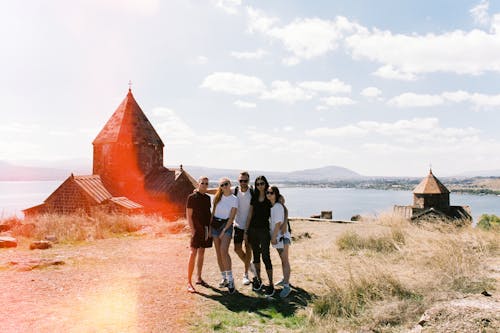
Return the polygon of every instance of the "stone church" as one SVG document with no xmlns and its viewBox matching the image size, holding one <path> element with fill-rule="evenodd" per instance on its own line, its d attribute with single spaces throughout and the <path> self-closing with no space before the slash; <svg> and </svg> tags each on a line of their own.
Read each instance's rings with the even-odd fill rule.
<svg viewBox="0 0 500 333">
<path fill-rule="evenodd" d="M 163 163 L 163 154 L 164 144 L 152 125 L 143 112 L 129 89 L 128 94 L 102 129 L 93 142 L 93 174 L 82 176 L 71 175 L 41 204 L 24 210 L 25 215 L 31 215 L 43 213 L 72 213 L 78 211 L 88 212 L 93 208 L 99 206 L 111 211 L 118 211 L 126 213 L 140 212 L 147 213 L 158 213 L 168 218 L 175 218 L 184 215 L 186 199 L 196 186 L 196 181 L 182 168 L 166 168 Z"/>
<path fill-rule="evenodd" d="M 450 206 L 450 192 L 430 170 L 428 174 L 413 191 L 413 206 L 394 206 L 394 213 L 417 222 L 425 220 L 430 221 L 449 221 L 458 220 L 468 222 L 472 221 L 471 211 L 469 206 Z"/>
</svg>

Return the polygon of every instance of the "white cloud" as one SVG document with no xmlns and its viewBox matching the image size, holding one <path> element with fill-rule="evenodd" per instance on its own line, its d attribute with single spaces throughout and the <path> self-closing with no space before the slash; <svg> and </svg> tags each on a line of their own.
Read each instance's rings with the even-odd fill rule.
<svg viewBox="0 0 500 333">
<path fill-rule="evenodd" d="M 247 29 L 251 32 L 260 32 L 271 38 L 281 41 L 286 49 L 294 55 L 284 59 L 283 63 L 289 65 L 294 65 L 299 63 L 301 59 L 309 59 L 323 55 L 337 48 L 345 33 L 352 31 L 358 26 L 350 22 L 345 17 L 338 17 L 333 21 L 316 18 L 298 18 L 286 25 L 278 26 L 278 19 L 266 15 L 261 11 L 249 7 L 247 10 L 249 20 Z"/>
<path fill-rule="evenodd" d="M 230 53 L 231 56 L 238 59 L 251 60 L 257 60 L 263 58 L 263 56 L 267 54 L 267 52 L 266 51 L 262 49 L 258 49 L 258 50 L 251 52 L 238 52 L 234 51 Z"/>
<path fill-rule="evenodd" d="M 312 94 L 296 86 L 293 86 L 290 82 L 286 81 L 273 81 L 271 84 L 271 90 L 264 92 L 260 98 L 273 100 L 288 103 L 294 103 L 300 101 L 308 100 L 312 98 Z"/>
<path fill-rule="evenodd" d="M 336 128 L 324 127 L 313 129 L 305 132 L 307 136 L 320 138 L 321 137 L 361 138 L 371 136 L 370 144 L 377 144 L 377 138 L 382 138 L 383 144 L 389 136 L 394 143 L 407 144 L 425 144 L 429 146 L 438 145 L 445 147 L 450 144 L 478 141 L 479 130 L 471 127 L 464 128 L 442 127 L 437 118 L 414 118 L 409 120 L 400 120 L 393 122 L 362 121 L 358 123 Z M 418 149 L 413 146 L 409 146 L 405 149 Z"/>
<path fill-rule="evenodd" d="M 201 56 L 201 55 L 197 57 L 195 61 L 195 64 L 203 65 L 208 63 L 208 58 L 205 56 Z"/>
<path fill-rule="evenodd" d="M 422 94 L 408 93 L 404 93 L 400 95 L 392 98 L 387 102 L 390 105 L 402 108 L 409 107 L 428 107 L 433 106 L 440 105 L 444 103 L 443 97 L 436 95 Z"/>
<path fill-rule="evenodd" d="M 281 24 L 277 18 L 268 16 L 264 12 L 251 8 L 247 8 L 248 18 L 248 30 L 254 33 L 258 32 L 272 39 L 279 40 L 290 54 L 282 60 L 283 64 L 291 66 L 300 63 L 302 60 L 322 56 L 344 46 L 354 59 L 372 61 L 382 64 L 373 74 L 382 78 L 412 81 L 418 79 L 420 73 L 449 72 L 459 74 L 478 75 L 488 71 L 500 72 L 500 14 L 495 14 L 491 20 L 487 14 L 488 1 L 484 1 L 471 10 L 471 14 L 482 23 L 491 22 L 490 32 L 476 29 L 468 31 L 458 30 L 440 33 L 413 34 L 399 34 L 387 30 L 371 29 L 362 26 L 344 17 L 337 17 L 333 20 L 325 20 L 317 18 L 297 18 L 287 24 Z"/>
<path fill-rule="evenodd" d="M 491 20 L 491 26 L 490 28 L 491 32 L 497 35 L 500 34 L 500 14 L 495 14 Z"/>
<path fill-rule="evenodd" d="M 241 7 L 242 1 L 240 0 L 215 0 L 215 5 L 216 7 L 221 9 L 228 14 L 233 15 L 238 13 L 238 9 L 240 5 Z"/>
<path fill-rule="evenodd" d="M 487 71 L 500 71 L 500 39 L 498 34 L 490 33 L 480 30 L 474 30 L 467 32 L 459 30 L 440 34 L 412 35 L 397 34 L 387 31 L 365 29 L 346 38 L 346 45 L 355 59 L 366 59 L 384 64 L 375 74 L 382 77 L 403 79 L 410 80 L 415 79 L 415 74 L 438 72 L 450 72 L 460 74 L 468 74 L 477 75 Z"/>
<path fill-rule="evenodd" d="M 480 3 L 471 9 L 470 8 L 470 12 L 473 18 L 475 23 L 484 26 L 488 25 L 490 21 L 489 14 L 488 16 L 489 1 L 487 0 L 482 0 Z"/>
<path fill-rule="evenodd" d="M 152 110 L 153 115 L 158 119 L 155 125 L 155 128 L 161 138 L 168 138 L 168 144 L 171 145 L 183 144 L 187 144 L 191 143 L 196 136 L 194 130 L 178 116 L 174 110 L 168 108 L 162 107 L 157 107 Z"/>
<path fill-rule="evenodd" d="M 248 25 L 248 32 L 252 33 L 256 32 L 265 33 L 275 24 L 279 21 L 278 18 L 268 16 L 260 10 L 249 7 L 247 7 Z"/>
<path fill-rule="evenodd" d="M 330 81 L 305 81 L 298 84 L 301 88 L 313 91 L 323 92 L 331 94 L 342 93 L 351 93 L 351 86 L 337 79 L 333 79 Z"/>
<path fill-rule="evenodd" d="M 287 57 L 283 59 L 282 58 L 282 63 L 287 66 L 294 66 L 300 63 L 300 59 L 297 57 Z"/>
<path fill-rule="evenodd" d="M 255 108 L 257 104 L 253 103 L 240 100 L 236 100 L 234 103 L 235 106 L 242 108 Z"/>
<path fill-rule="evenodd" d="M 360 94 L 365 97 L 372 98 L 378 98 L 381 94 L 382 93 L 381 90 L 375 87 L 368 87 L 364 89 L 363 89 Z"/>
<path fill-rule="evenodd" d="M 400 71 L 402 70 L 396 69 L 390 65 L 384 65 L 377 69 L 373 74 L 374 75 L 382 78 L 409 81 L 413 81 L 417 79 L 417 77 L 415 74 L 406 72 L 407 73 Z"/>
<path fill-rule="evenodd" d="M 358 126 L 352 125 L 347 125 L 347 126 L 335 128 L 322 127 L 307 131 L 306 130 L 306 135 L 313 137 L 359 137 L 364 136 L 368 133 L 366 130 Z"/>
<path fill-rule="evenodd" d="M 310 100 L 319 93 L 349 93 L 351 90 L 351 86 L 337 79 L 333 79 L 329 81 L 305 81 L 297 83 L 292 83 L 288 81 L 278 80 L 272 81 L 269 88 L 260 78 L 236 73 L 226 72 L 216 72 L 206 77 L 202 83 L 201 87 L 214 91 L 226 93 L 234 95 L 257 95 L 260 99 L 271 100 L 292 104 L 297 102 Z M 356 103 L 351 98 L 343 97 L 330 96 L 332 97 L 323 98 L 322 101 L 330 106 L 348 105 Z M 255 107 L 255 104 L 249 105 L 241 101 L 236 101 L 235 105 L 241 107 Z"/>
<path fill-rule="evenodd" d="M 227 72 L 216 72 L 206 77 L 201 85 L 201 87 L 209 89 L 213 91 L 222 92 L 235 95 L 244 95 L 259 94 L 263 92 L 266 88 L 262 80 L 256 77 L 243 75 L 242 74 Z"/>
<path fill-rule="evenodd" d="M 394 106 L 403 108 L 408 107 L 429 107 L 439 105 L 446 103 L 470 103 L 477 109 L 486 109 L 500 106 L 500 94 L 494 95 L 489 95 L 478 93 L 471 93 L 460 90 L 458 91 L 448 92 L 444 92 L 440 94 L 429 95 L 429 94 L 404 93 L 393 98 L 388 101 L 388 104 Z"/>
<path fill-rule="evenodd" d="M 355 101 L 350 98 L 346 97 L 330 96 L 331 97 L 326 97 L 321 99 L 326 105 L 331 106 L 339 106 L 352 105 L 356 103 L 356 101 Z"/>
</svg>

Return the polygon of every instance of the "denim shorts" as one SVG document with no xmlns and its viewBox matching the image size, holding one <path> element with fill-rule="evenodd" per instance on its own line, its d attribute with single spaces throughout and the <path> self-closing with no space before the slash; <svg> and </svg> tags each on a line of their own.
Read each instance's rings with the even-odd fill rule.
<svg viewBox="0 0 500 333">
<path fill-rule="evenodd" d="M 220 229 L 216 229 L 212 227 L 211 233 L 212 235 L 212 237 L 220 237 L 221 235 L 222 230 L 225 226 L 224 224 Z M 233 225 L 226 230 L 224 234 L 232 238 L 233 229 Z"/>
<path fill-rule="evenodd" d="M 290 245 L 291 243 L 291 239 L 283 237 L 282 238 L 283 246 L 282 248 L 278 248 L 276 249 L 280 255 L 284 252 L 284 246 L 286 245 Z"/>
</svg>

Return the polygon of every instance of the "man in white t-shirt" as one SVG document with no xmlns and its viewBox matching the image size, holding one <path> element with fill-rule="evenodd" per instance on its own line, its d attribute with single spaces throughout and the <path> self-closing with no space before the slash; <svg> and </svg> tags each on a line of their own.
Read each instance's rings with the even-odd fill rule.
<svg viewBox="0 0 500 333">
<path fill-rule="evenodd" d="M 250 281 L 248 277 L 248 272 L 252 255 L 251 247 L 247 238 L 246 229 L 247 219 L 250 208 L 250 203 L 253 192 L 253 189 L 249 185 L 250 178 L 247 171 L 242 171 L 239 175 L 238 180 L 240 185 L 235 187 L 233 192 L 238 199 L 238 207 L 237 214 L 234 221 L 234 249 L 236 253 L 243 262 L 245 267 L 245 272 L 242 281 L 244 285 L 249 285 Z M 242 248 L 244 243 L 244 249 Z"/>
</svg>

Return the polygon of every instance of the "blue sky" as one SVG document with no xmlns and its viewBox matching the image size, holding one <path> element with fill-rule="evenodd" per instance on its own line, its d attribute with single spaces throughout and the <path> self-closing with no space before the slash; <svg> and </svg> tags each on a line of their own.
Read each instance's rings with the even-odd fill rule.
<svg viewBox="0 0 500 333">
<path fill-rule="evenodd" d="M 52 165 L 70 159 L 92 160 L 92 141 L 127 93 L 129 79 L 135 97 L 165 143 L 165 164 L 265 170 L 295 170 L 332 165 L 344 166 L 365 175 L 425 176 L 430 163 L 437 175 L 452 175 L 471 170 L 500 169 L 500 113 L 500 1 L 260 1 L 226 0 L 203 1 L 115 0 L 86 1 L 0 1 L 0 35 L 2 42 L 0 57 L 0 98 L 2 102 L 0 130 L 0 159 L 20 164 Z"/>
</svg>

